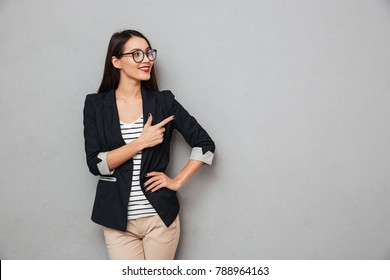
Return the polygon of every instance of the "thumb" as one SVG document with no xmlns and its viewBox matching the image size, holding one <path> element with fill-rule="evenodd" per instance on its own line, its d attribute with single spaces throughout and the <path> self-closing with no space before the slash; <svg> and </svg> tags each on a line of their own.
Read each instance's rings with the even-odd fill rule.
<svg viewBox="0 0 390 280">
<path fill-rule="evenodd" d="M 149 116 L 147 121 L 145 125 L 146 126 L 151 126 L 152 122 L 153 119 L 152 114 L 149 113 Z"/>
</svg>

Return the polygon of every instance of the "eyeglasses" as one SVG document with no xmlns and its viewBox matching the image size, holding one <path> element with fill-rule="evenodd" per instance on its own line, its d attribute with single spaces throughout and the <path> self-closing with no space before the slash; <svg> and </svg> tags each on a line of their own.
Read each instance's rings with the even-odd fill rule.
<svg viewBox="0 0 390 280">
<path fill-rule="evenodd" d="M 145 52 L 141 50 L 136 50 L 136 51 L 125 53 L 124 53 L 120 56 L 131 55 L 134 61 L 134 62 L 139 63 L 143 61 L 145 56 Z M 154 61 L 156 58 L 157 54 L 157 50 L 155 49 L 149 49 L 147 50 L 146 51 L 146 55 L 150 61 Z"/>
</svg>

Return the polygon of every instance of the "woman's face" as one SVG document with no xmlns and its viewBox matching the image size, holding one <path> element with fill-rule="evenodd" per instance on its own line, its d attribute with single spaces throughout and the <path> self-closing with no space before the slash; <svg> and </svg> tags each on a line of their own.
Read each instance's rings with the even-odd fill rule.
<svg viewBox="0 0 390 280">
<path fill-rule="evenodd" d="M 138 81 L 144 81 L 149 80 L 151 76 L 151 72 L 154 62 L 149 59 L 146 53 L 150 48 L 146 40 L 140 37 L 134 36 L 128 40 L 124 46 L 123 51 L 124 54 L 140 50 L 144 51 L 144 59 L 140 62 L 135 62 L 131 54 L 125 55 L 120 58 L 113 57 L 112 60 L 113 65 L 120 70 L 120 79 L 128 79 Z"/>
</svg>

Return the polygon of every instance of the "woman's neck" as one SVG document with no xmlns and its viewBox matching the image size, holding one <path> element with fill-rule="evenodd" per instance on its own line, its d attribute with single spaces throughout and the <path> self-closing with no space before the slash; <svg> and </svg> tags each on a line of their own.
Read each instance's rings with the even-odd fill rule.
<svg viewBox="0 0 390 280">
<path fill-rule="evenodd" d="M 119 84 L 117 89 L 116 90 L 116 96 L 117 98 L 130 99 L 135 99 L 140 97 L 141 95 L 141 81 L 123 81 L 123 79 L 122 79 Z"/>
</svg>

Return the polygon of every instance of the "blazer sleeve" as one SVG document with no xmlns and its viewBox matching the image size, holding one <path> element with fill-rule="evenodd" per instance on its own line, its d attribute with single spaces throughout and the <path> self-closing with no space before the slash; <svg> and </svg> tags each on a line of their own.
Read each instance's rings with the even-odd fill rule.
<svg viewBox="0 0 390 280">
<path fill-rule="evenodd" d="M 90 94 L 86 96 L 84 106 L 83 115 L 84 135 L 84 139 L 86 158 L 87 164 L 89 169 L 92 174 L 97 175 L 113 175 L 114 170 L 110 171 L 106 159 L 107 155 L 107 151 L 102 151 L 101 146 L 98 127 L 98 123 L 96 118 L 97 102 L 96 94 Z"/>
<path fill-rule="evenodd" d="M 192 147 L 192 151 L 190 159 L 200 161 L 205 163 L 211 166 L 214 156 L 215 148 L 215 144 L 214 142 L 206 131 L 197 121 L 193 116 L 189 114 L 187 110 L 176 100 L 174 95 L 170 91 L 166 91 L 170 98 L 172 113 L 175 117 L 173 121 L 174 127 L 181 133 L 188 144 Z"/>
</svg>

